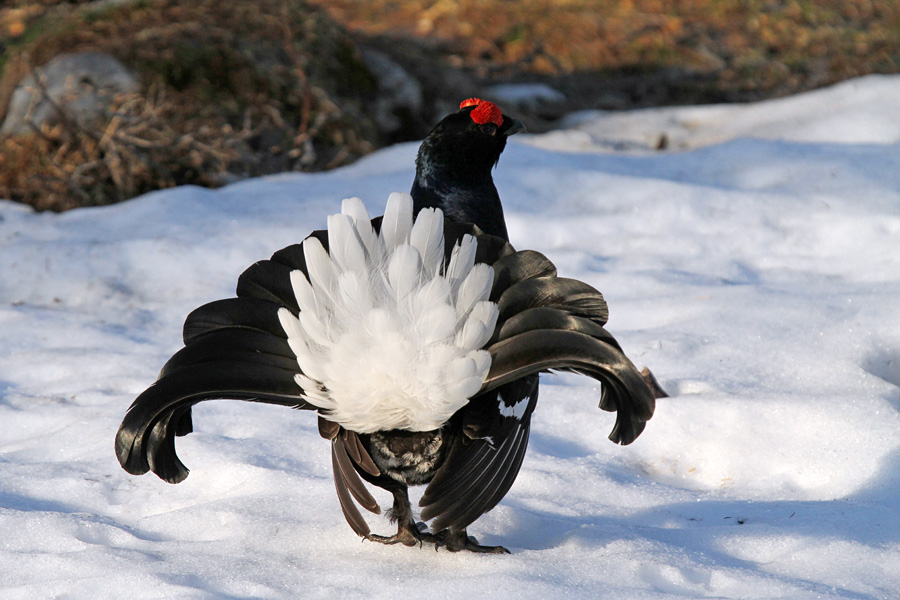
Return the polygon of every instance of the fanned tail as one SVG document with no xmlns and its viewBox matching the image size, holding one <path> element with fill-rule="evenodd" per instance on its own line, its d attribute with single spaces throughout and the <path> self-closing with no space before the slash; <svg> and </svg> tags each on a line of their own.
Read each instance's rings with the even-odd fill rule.
<svg viewBox="0 0 900 600">
<path fill-rule="evenodd" d="M 123 468 L 133 474 L 143 474 L 149 470 L 170 483 L 181 482 L 189 471 L 176 455 L 174 437 L 191 432 L 191 407 L 200 401 L 216 399 L 237 399 L 306 409 L 313 408 L 300 397 L 301 391 L 293 379 L 298 370 L 284 334 L 274 329 L 278 322 L 274 310 L 278 305 L 259 299 L 236 298 L 212 303 L 197 309 L 187 320 L 185 326 L 186 347 L 174 355 L 163 368 L 158 380 L 137 398 L 128 410 L 116 436 L 116 453 Z"/>
<path fill-rule="evenodd" d="M 352 431 L 336 420 L 327 400 L 361 361 L 353 362 L 355 337 L 337 346 L 342 369 L 310 354 L 316 345 L 334 345 L 334 315 L 354 319 L 373 307 L 365 272 L 372 263 L 386 266 L 378 277 L 401 302 L 400 329 L 377 313 L 373 322 L 391 336 L 415 328 L 416 339 L 442 341 L 456 353 L 435 353 L 434 369 L 445 369 L 450 383 L 477 378 L 472 388 L 460 396 L 456 414 L 432 416 L 426 429 L 456 422 L 461 432 L 421 499 L 422 518 L 432 519 L 435 530 L 462 530 L 501 500 L 515 480 L 527 447 L 531 416 L 537 401 L 537 373 L 562 369 L 586 375 L 602 383 L 600 408 L 618 413 L 609 439 L 624 445 L 636 440 L 653 414 L 656 398 L 665 395 L 651 374 L 638 371 L 605 327 L 609 314 L 603 295 L 585 282 L 557 277 L 555 266 L 539 252 L 521 251 L 468 223 L 444 222 L 440 212 L 426 212 L 413 221 L 408 197 L 392 196 L 385 217 L 371 220 L 359 200 L 346 200 L 341 214 L 329 219 L 329 231 L 313 231 L 307 243 L 290 246 L 251 266 L 240 277 L 235 298 L 208 303 L 191 313 L 184 324 L 184 347 L 165 364 L 157 381 L 133 402 L 116 436 L 116 452 L 122 467 L 134 475 L 152 471 L 167 482 L 179 483 L 189 472 L 176 454 L 174 437 L 191 432 L 191 407 L 198 402 L 215 399 L 234 399 L 320 411 L 320 433 L 331 441 L 335 486 L 344 514 L 356 534 L 367 536 L 370 531 L 356 504 L 376 514 L 380 510 L 360 479 L 381 476 L 359 436 L 375 425 L 365 422 Z M 409 363 L 393 358 L 389 371 Z M 356 334 L 353 320 L 343 330 Z M 319 375 L 336 371 L 331 379 Z"/>
</svg>

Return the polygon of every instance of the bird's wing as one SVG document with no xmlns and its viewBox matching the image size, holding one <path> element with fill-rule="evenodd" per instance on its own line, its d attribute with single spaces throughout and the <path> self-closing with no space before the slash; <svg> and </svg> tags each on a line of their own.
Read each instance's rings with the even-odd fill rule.
<svg viewBox="0 0 900 600">
<path fill-rule="evenodd" d="M 531 416 L 537 401 L 538 377 L 534 376 L 522 378 L 475 398 L 459 417 L 463 431 L 470 435 L 456 436 L 447 457 L 420 499 L 421 517 L 425 520 L 435 519 L 430 527 L 436 532 L 447 529 L 462 530 L 496 505 L 510 489 L 521 467 L 529 439 Z"/>
<path fill-rule="evenodd" d="M 541 371 L 566 370 L 585 374 L 603 383 L 600 408 L 617 412 L 617 421 L 609 439 L 622 444 L 631 443 L 641 432 L 654 410 L 655 394 L 604 326 L 608 318 L 608 310 L 602 295 L 589 285 L 579 281 L 557 277 L 552 263 L 536 251 L 524 251 L 504 255 L 493 263 L 495 275 L 492 299 L 499 304 L 500 314 L 494 336 L 486 348 L 491 353 L 491 369 L 478 395 L 455 416 L 461 435 L 425 492 L 420 503 L 423 519 L 434 519 L 432 530 L 462 529 L 493 507 L 509 489 L 518 473 L 527 444 L 531 415 L 537 400 L 537 376 Z"/>
<path fill-rule="evenodd" d="M 534 374 L 478 394 L 455 415 L 452 427 L 463 433 L 454 437 L 446 459 L 426 489 L 420 501 L 421 515 L 424 520 L 434 519 L 432 531 L 441 531 L 448 528 L 460 530 L 494 507 L 506 494 L 514 481 L 524 458 L 529 436 L 531 415 L 537 402 L 538 378 Z M 556 270 L 552 263 L 539 253 L 530 251 L 516 252 L 510 244 L 501 238 L 484 234 L 474 225 L 450 222 L 446 227 L 448 247 L 464 234 L 474 235 L 477 242 L 476 261 L 491 264 L 494 271 L 491 300 L 497 302 L 504 292 L 525 280 L 556 275 Z"/>
</svg>

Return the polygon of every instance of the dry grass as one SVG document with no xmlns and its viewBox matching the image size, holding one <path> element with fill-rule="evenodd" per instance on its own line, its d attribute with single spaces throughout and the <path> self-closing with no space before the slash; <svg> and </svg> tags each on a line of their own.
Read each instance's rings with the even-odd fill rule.
<svg viewBox="0 0 900 600">
<path fill-rule="evenodd" d="M 170 125 L 179 120 L 175 106 L 166 100 L 162 91 L 157 93 L 119 95 L 112 104 L 110 117 L 95 127 L 87 127 L 67 118 L 64 106 L 59 109 L 60 120 L 53 125 L 45 125 L 31 134 L 8 137 L 0 142 L 0 162 L 5 173 L 0 179 L 0 196 L 15 198 L 40 210 L 63 210 L 77 206 L 103 205 L 127 199 L 148 191 L 176 185 L 188 181 L 202 185 L 214 186 L 222 183 L 220 178 L 235 155 L 236 142 L 245 137 L 247 132 L 224 139 L 209 127 L 203 126 L 193 133 L 180 133 Z"/>
<path fill-rule="evenodd" d="M 7 46 L 8 56 L 0 83 L 0 105 L 23 75 L 62 52 L 91 51 L 110 53 L 140 75 L 142 92 L 118 98 L 103 119 L 87 125 L 71 117 L 64 101 L 58 104 L 55 121 L 27 135 L 0 139 L 0 196 L 26 202 L 40 209 L 64 210 L 71 207 L 116 202 L 153 189 L 188 183 L 216 186 L 236 176 L 252 176 L 281 171 L 329 168 L 352 161 L 378 144 L 376 129 L 362 111 L 374 92 L 374 83 L 357 58 L 352 40 L 325 15 L 294 0 L 261 0 L 251 3 L 225 3 L 213 1 L 141 0 L 125 6 L 94 9 L 60 3 L 34 12 L 25 32 Z"/>
</svg>

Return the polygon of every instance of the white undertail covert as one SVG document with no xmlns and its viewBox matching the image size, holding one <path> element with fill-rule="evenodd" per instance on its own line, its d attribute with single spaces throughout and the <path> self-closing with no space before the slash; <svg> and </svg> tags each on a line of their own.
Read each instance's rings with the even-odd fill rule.
<svg viewBox="0 0 900 600">
<path fill-rule="evenodd" d="M 443 213 L 438 209 L 423 209 L 414 221 L 412 196 L 396 193 L 388 198 L 380 233 L 376 234 L 361 199 L 344 199 L 341 214 L 331 215 L 327 221 L 329 253 L 314 236 L 302 243 L 309 277 L 299 270 L 291 272 L 291 282 L 300 309 L 299 316 L 284 307 L 277 313 L 301 371 L 295 378 L 306 400 L 323 410 L 324 417 L 352 431 L 363 433 L 394 429 L 427 431 L 439 428 L 479 390 L 491 365 L 490 353 L 481 349 L 492 335 L 498 316 L 497 304 L 489 301 L 494 272 L 488 264 L 475 264 L 476 242 L 471 235 L 464 236 L 444 263 Z"/>
</svg>

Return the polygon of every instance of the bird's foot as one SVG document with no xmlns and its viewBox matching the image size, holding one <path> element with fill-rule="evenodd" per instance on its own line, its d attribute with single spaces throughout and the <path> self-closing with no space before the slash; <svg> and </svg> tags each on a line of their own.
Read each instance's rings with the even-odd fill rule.
<svg viewBox="0 0 900 600">
<path fill-rule="evenodd" d="M 392 545 L 400 543 L 406 546 L 413 546 L 418 545 L 421 547 L 424 542 L 433 543 L 437 544 L 437 538 L 427 531 L 427 525 L 423 523 L 414 524 L 410 523 L 399 525 L 397 534 L 390 536 L 384 536 L 373 534 L 369 534 L 363 539 L 388 545 Z"/>
<path fill-rule="evenodd" d="M 453 532 L 449 530 L 444 530 L 435 536 L 435 548 L 438 549 L 444 547 L 452 552 L 467 551 L 479 553 L 504 554 L 510 554 L 509 550 L 502 546 L 485 546 L 478 543 L 476 538 L 467 535 L 465 530 Z"/>
</svg>

